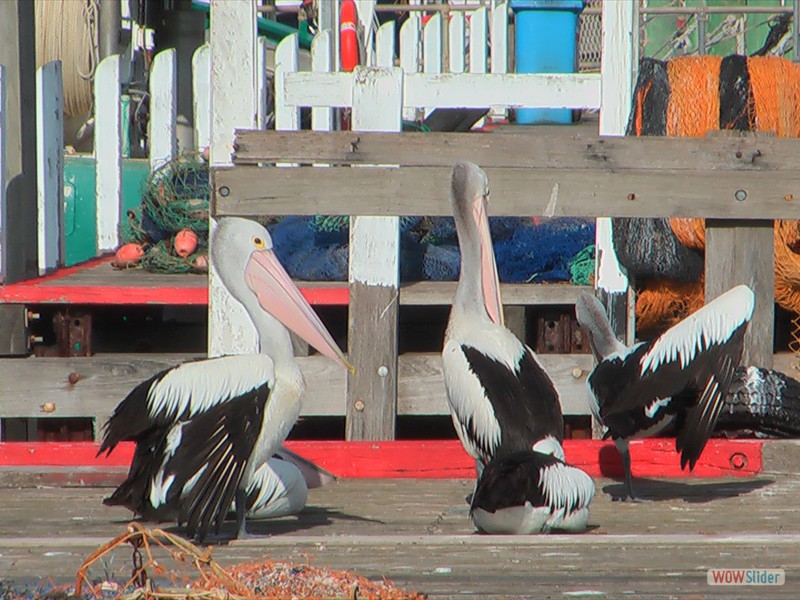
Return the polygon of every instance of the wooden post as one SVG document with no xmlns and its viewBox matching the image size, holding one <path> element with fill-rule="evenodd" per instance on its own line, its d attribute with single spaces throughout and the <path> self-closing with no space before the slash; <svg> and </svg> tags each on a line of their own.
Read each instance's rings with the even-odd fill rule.
<svg viewBox="0 0 800 600">
<path fill-rule="evenodd" d="M 397 331 L 399 308 L 399 219 L 395 217 L 350 217 L 349 301 L 348 324 L 348 354 L 357 372 L 348 375 L 346 421 L 346 436 L 348 440 L 394 440 L 397 403 L 398 353 Z M 354 73 L 352 128 L 358 131 L 400 131 L 402 114 L 403 72 L 401 68 L 359 68 Z"/>
<path fill-rule="evenodd" d="M 177 154 L 176 122 L 177 118 L 177 54 L 175 49 L 168 49 L 158 53 L 153 61 L 150 80 L 150 89 L 151 99 L 150 104 L 151 116 L 149 124 L 150 168 L 153 172 L 172 160 Z"/>
<path fill-rule="evenodd" d="M 438 74 L 442 72 L 442 17 L 441 13 L 435 13 L 424 26 L 423 35 L 423 72 L 429 74 Z M 424 114 L 426 118 L 437 106 L 431 106 L 424 109 Z"/>
<path fill-rule="evenodd" d="M 487 44 L 488 40 L 487 23 L 487 7 L 482 7 L 471 13 L 470 30 L 470 73 L 487 73 Z"/>
<path fill-rule="evenodd" d="M 37 253 L 36 175 L 37 171 L 36 142 L 36 88 L 34 3 L 24 0 L 5 0 L 0 3 L 0 65 L 4 66 L 5 101 L 3 137 L 6 144 L 3 152 L 4 172 L 4 214 L 2 218 L 4 234 L 1 271 L 5 283 L 12 283 L 37 276 Z M 3 349 L 5 334 L 0 339 L 0 354 Z"/>
<path fill-rule="evenodd" d="M 320 31 L 314 38 L 311 49 L 312 53 L 311 64 L 313 72 L 332 72 L 334 67 L 333 52 L 333 47 L 330 30 Z M 328 107 L 312 107 L 312 129 L 318 131 L 333 131 L 333 110 Z"/>
<path fill-rule="evenodd" d="M 212 0 L 210 9 L 211 19 L 210 43 L 211 49 L 211 136 L 210 159 L 212 168 L 231 164 L 235 128 L 256 128 L 258 96 L 256 82 L 257 39 L 256 32 L 256 0 L 231 2 L 227 0 Z M 218 279 L 212 265 L 209 274 L 209 352 L 211 356 L 252 352 L 257 350 L 256 334 L 242 306 L 230 296 Z"/>
<path fill-rule="evenodd" d="M 753 317 L 745 337 L 745 347 L 742 359 L 742 365 L 772 368 L 773 354 L 774 308 L 773 294 L 774 286 L 774 238 L 773 221 L 763 220 L 742 221 L 706 219 L 705 275 L 705 299 L 706 303 L 738 284 L 746 284 L 755 292 L 756 300 Z"/>
<path fill-rule="evenodd" d="M 601 103 L 599 129 L 601 135 L 624 135 L 631 104 L 635 70 L 638 60 L 638 11 L 636 2 L 603 2 L 602 7 L 602 21 L 603 49 L 601 65 Z M 596 294 L 606 308 L 613 329 L 620 340 L 630 345 L 635 341 L 635 300 L 627 275 L 617 259 L 612 240 L 612 222 L 610 218 L 597 218 L 596 223 L 596 240 L 595 249 L 596 259 L 595 282 Z M 593 437 L 599 437 L 602 433 L 599 423 L 593 418 Z"/>
<path fill-rule="evenodd" d="M 63 156 L 64 152 L 63 131 L 63 90 L 61 61 L 54 61 L 40 67 L 37 72 L 37 195 L 39 234 L 38 244 L 39 274 L 44 274 L 55 269 L 62 264 L 63 252 L 62 218 L 63 212 Z"/>
<path fill-rule="evenodd" d="M 508 69 L 508 36 L 509 30 L 508 5 L 505 1 L 498 4 L 492 9 L 490 29 L 490 41 L 491 45 L 490 60 L 492 73 L 506 73 Z M 492 108 L 491 117 L 494 120 L 502 120 L 507 118 L 507 109 L 503 106 L 496 106 Z"/>
<path fill-rule="evenodd" d="M 6 219 L 6 186 L 5 141 L 7 133 L 6 116 L 6 83 L 5 66 L 0 63 L 0 285 L 4 284 L 5 276 L 5 250 L 7 246 L 7 231 L 4 226 Z"/>
<path fill-rule="evenodd" d="M 630 108 L 637 57 L 638 11 L 634 2 L 605 2 L 602 6 L 603 38 L 603 51 L 601 69 L 601 106 L 599 127 L 601 135 L 624 135 Z M 617 336 L 628 344 L 632 344 L 635 336 L 634 319 L 634 304 L 629 297 L 628 279 L 617 259 L 612 242 L 611 219 L 597 219 L 596 248 L 596 270 L 595 285 L 598 296 L 605 305 Z"/>
<path fill-rule="evenodd" d="M 452 13 L 449 24 L 449 35 L 448 39 L 449 47 L 449 73 L 460 73 L 465 71 L 465 22 L 464 13 L 459 11 Z"/>
<path fill-rule="evenodd" d="M 95 179 L 96 225 L 96 249 L 98 254 L 115 250 L 118 245 L 118 225 L 122 206 L 121 193 L 121 151 L 122 137 L 121 118 L 119 106 L 120 90 L 120 55 L 112 55 L 102 60 L 95 73 L 94 93 L 95 97 L 95 131 L 103 133 L 94 137 L 94 147 L 96 175 Z"/>
</svg>

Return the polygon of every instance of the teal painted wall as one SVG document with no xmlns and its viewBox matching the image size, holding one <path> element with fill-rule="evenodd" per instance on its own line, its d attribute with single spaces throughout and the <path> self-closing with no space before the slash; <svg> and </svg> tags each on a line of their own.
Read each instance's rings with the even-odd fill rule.
<svg viewBox="0 0 800 600">
<path fill-rule="evenodd" d="M 64 223 L 65 267 L 91 259 L 97 255 L 96 249 L 95 161 L 91 156 L 66 156 L 64 168 Z M 142 188 L 149 174 L 149 164 L 147 160 L 139 159 L 122 159 L 122 186 L 123 208 L 127 211 L 140 205 Z"/>
</svg>

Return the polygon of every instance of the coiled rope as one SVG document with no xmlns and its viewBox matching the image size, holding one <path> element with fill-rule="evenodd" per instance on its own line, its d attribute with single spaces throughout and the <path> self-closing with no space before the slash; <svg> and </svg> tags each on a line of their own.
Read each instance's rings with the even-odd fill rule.
<svg viewBox="0 0 800 600">
<path fill-rule="evenodd" d="M 35 0 L 35 14 L 37 37 L 36 56 L 37 68 L 54 60 L 62 61 L 64 100 L 64 114 L 68 116 L 91 114 L 93 102 L 93 88 L 92 83 L 99 60 L 99 0 Z"/>
</svg>

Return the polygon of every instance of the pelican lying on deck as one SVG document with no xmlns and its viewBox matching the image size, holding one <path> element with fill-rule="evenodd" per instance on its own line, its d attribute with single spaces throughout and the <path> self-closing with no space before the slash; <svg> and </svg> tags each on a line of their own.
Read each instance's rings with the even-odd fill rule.
<svg viewBox="0 0 800 600">
<path fill-rule="evenodd" d="M 592 295 L 583 293 L 576 303 L 577 320 L 586 333 L 598 363 L 587 379 L 590 407 L 594 415 L 608 430 L 606 436 L 612 438 L 622 454 L 627 496 L 634 499 L 628 440 L 657 434 L 674 422 L 677 437 L 676 448 L 681 454 L 681 467 L 693 469 L 704 448 L 722 409 L 742 353 L 744 335 L 754 309 L 754 294 L 747 286 L 736 286 L 668 330 L 652 342 L 640 343 L 630 348 L 618 341 L 614 335 L 602 304 Z"/>
<path fill-rule="evenodd" d="M 104 503 L 125 506 L 148 520 L 177 520 L 179 525 L 186 524 L 187 532 L 203 541 L 213 524 L 216 533 L 235 500 L 238 536 L 244 536 L 248 494 L 254 501 L 254 512 L 268 512 L 269 499 L 282 487 L 287 491 L 298 489 L 300 470 L 282 467 L 278 480 L 258 471 L 277 452 L 298 417 L 305 383 L 293 353 L 287 326 L 322 353 L 342 365 L 351 368 L 329 333 L 276 258 L 268 232 L 254 220 L 223 218 L 212 235 L 211 260 L 225 288 L 244 306 L 259 335 L 260 354 L 221 357 L 186 363 L 163 372 L 140 384 L 120 403 L 106 425 L 103 442 L 98 453 L 111 452 L 120 441 L 135 440 L 136 448 L 128 477 Z M 285 502 L 296 507 L 298 491 Z M 258 488 L 270 481 L 274 489 Z"/>
<path fill-rule="evenodd" d="M 592 480 L 581 471 L 563 464 L 563 419 L 557 391 L 532 350 L 504 326 L 498 279 L 487 214 L 489 190 L 487 177 L 479 167 L 470 163 L 457 163 L 452 168 L 451 197 L 461 256 L 461 271 L 445 336 L 443 352 L 443 370 L 447 396 L 455 429 L 465 449 L 475 460 L 479 478 L 472 500 L 472 516 L 479 528 L 488 533 L 548 531 L 558 519 L 557 515 L 571 513 L 576 495 L 581 509 L 587 508 L 594 490 Z M 527 500 L 538 511 L 533 518 L 527 514 Z M 519 510 L 510 515 L 505 511 L 494 511 L 520 506 Z M 548 450 L 531 455 L 533 449 L 544 447 Z M 549 454 L 560 456 L 560 460 L 553 459 Z M 544 522 L 538 521 L 546 511 Z"/>
<path fill-rule="evenodd" d="M 576 533 L 585 531 L 588 522 L 589 506 L 595 491 L 593 480 L 583 471 L 565 463 L 562 447 L 550 437 L 534 445 L 534 450 L 523 450 L 495 458 L 486 465 L 479 480 L 471 502 L 470 515 L 478 530 L 485 533 L 522 535 L 549 532 L 556 530 Z"/>
</svg>

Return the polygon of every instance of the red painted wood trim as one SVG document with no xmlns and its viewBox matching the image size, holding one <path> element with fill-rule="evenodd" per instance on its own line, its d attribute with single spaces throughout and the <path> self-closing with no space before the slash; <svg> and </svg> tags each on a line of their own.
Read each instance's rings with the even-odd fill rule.
<svg viewBox="0 0 800 600">
<path fill-rule="evenodd" d="M 433 440 L 428 441 L 360 442 L 328 441 L 288 441 L 286 446 L 342 478 L 474 478 L 474 463 L 457 440 Z M 753 476 L 761 472 L 763 441 L 711 439 L 693 472 L 681 471 L 674 439 L 663 438 L 631 442 L 632 468 L 635 477 L 689 477 Z M 123 443 L 108 457 L 95 457 L 99 446 L 90 442 L 61 443 L 57 442 L 23 443 L 0 443 L 0 467 L 53 466 L 71 467 L 82 466 L 109 467 L 125 467 L 129 465 L 133 452 L 133 443 Z M 621 457 L 612 443 L 596 440 L 567 440 L 564 444 L 567 462 L 581 468 L 594 477 L 622 477 Z"/>
<path fill-rule="evenodd" d="M 0 286 L 0 303 L 33 304 L 134 305 L 208 305 L 208 290 L 206 286 L 179 287 L 173 286 L 144 287 L 130 286 L 100 286 L 58 285 L 59 281 L 65 280 L 68 276 L 110 261 L 112 257 L 104 257 L 61 269 L 49 275 L 11 284 Z M 301 292 L 311 305 L 347 305 L 349 301 L 349 287 L 344 283 L 340 286 L 312 287 L 301 287 Z"/>
</svg>

